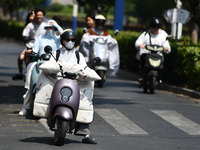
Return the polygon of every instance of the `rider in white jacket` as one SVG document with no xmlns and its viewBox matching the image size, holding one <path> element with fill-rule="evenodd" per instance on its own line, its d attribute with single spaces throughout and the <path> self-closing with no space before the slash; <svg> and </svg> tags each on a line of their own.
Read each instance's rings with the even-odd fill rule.
<svg viewBox="0 0 200 150">
<path fill-rule="evenodd" d="M 136 60 L 137 58 L 140 62 L 140 73 L 142 76 L 142 72 L 145 61 L 145 54 L 151 52 L 146 49 L 145 48 L 146 45 L 151 45 L 155 44 L 156 45 L 163 46 L 164 48 L 164 53 L 169 53 L 171 50 L 171 46 L 170 48 L 169 41 L 167 39 L 168 35 L 165 31 L 161 29 L 161 24 L 162 26 L 160 19 L 156 18 L 153 18 L 150 24 L 150 29 L 142 33 L 138 38 L 135 43 L 135 47 L 139 50 L 136 56 Z M 160 53 L 158 54 L 162 55 L 164 54 Z M 142 80 L 142 78 L 138 79 L 141 80 Z"/>
<path fill-rule="evenodd" d="M 84 83 L 80 83 L 79 85 L 81 93 L 80 99 L 79 110 L 80 112 L 81 110 L 81 116 L 78 111 L 77 119 L 76 122 L 77 120 L 75 131 L 75 135 L 81 135 L 85 137 L 82 140 L 83 143 L 93 144 L 97 144 L 96 140 L 90 136 L 90 132 L 89 125 L 92 121 L 93 119 L 93 114 L 94 112 L 92 100 L 93 99 L 94 81 L 91 82 L 91 84 L 87 84 L 86 86 L 88 87 L 84 87 Z M 67 30 L 64 30 L 60 37 L 60 39 L 62 47 L 53 54 L 57 59 L 58 62 L 65 62 L 73 64 L 78 64 L 86 68 L 87 66 L 85 59 L 82 54 L 77 51 L 75 47 L 75 41 L 77 36 L 75 32 L 74 31 L 70 29 L 65 29 Z M 81 101 L 86 98 L 88 102 L 88 105 L 90 106 L 83 106 L 81 102 Z M 85 112 L 84 107 L 92 108 L 91 109 L 91 113 Z M 53 57 L 49 60 L 52 61 Z M 60 54 L 58 56 L 58 54 L 60 50 Z M 86 121 L 85 123 L 85 120 L 89 120 L 91 121 Z M 91 120 L 89 119 L 90 117 L 91 119 Z"/>
</svg>

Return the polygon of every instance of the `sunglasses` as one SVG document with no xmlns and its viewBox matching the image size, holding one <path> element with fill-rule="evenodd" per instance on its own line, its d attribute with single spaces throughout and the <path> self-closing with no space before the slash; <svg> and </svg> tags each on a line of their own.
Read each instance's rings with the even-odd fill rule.
<svg viewBox="0 0 200 150">
<path fill-rule="evenodd" d="M 68 42 L 70 41 L 75 42 L 75 39 L 66 39 L 67 43 Z"/>
</svg>

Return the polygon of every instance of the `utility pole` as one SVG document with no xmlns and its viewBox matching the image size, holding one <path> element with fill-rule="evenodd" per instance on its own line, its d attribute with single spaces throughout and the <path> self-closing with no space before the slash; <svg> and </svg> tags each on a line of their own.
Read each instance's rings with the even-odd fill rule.
<svg viewBox="0 0 200 150">
<path fill-rule="evenodd" d="M 125 0 L 115 0 L 115 7 L 114 22 L 114 30 L 123 30 L 123 20 L 124 10 Z"/>
<path fill-rule="evenodd" d="M 77 0 L 74 0 L 73 3 L 73 18 L 72 27 L 73 31 L 75 31 L 76 33 L 77 21 L 78 8 L 78 4 Z"/>
</svg>

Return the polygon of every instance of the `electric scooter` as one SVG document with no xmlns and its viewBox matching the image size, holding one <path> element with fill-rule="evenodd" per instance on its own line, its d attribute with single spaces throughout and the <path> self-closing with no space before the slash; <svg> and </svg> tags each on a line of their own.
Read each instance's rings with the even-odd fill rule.
<svg viewBox="0 0 200 150">
<path fill-rule="evenodd" d="M 55 76 L 59 78 L 58 79 L 54 85 L 51 95 L 50 99 L 49 114 L 47 118 L 47 125 L 49 126 L 50 130 L 54 131 L 54 144 L 57 146 L 63 145 L 65 139 L 66 133 L 72 133 L 72 130 L 75 128 L 77 115 L 79 107 L 80 95 L 80 90 L 78 85 L 75 81 L 78 75 L 78 73 L 76 73 L 64 72 L 61 65 L 59 63 L 60 71 L 61 75 L 57 75 Z M 50 55 L 56 60 L 51 51 L 52 51 L 50 46 L 44 51 L 48 54 L 52 54 Z M 99 58 L 98 58 L 94 60 L 93 64 L 90 66 L 94 66 L 100 62 Z"/>
<path fill-rule="evenodd" d="M 107 41 L 103 39 L 105 38 L 99 37 L 93 40 L 92 52 L 91 50 L 90 60 L 94 60 L 94 58 L 99 57 L 101 59 L 101 63 L 93 68 L 91 69 L 94 69 L 101 78 L 101 80 L 96 81 L 97 86 L 99 87 L 103 87 L 104 82 L 105 82 L 107 77 L 107 73 L 109 69 L 109 50 L 108 46 L 106 42 Z"/>
<path fill-rule="evenodd" d="M 42 54 L 40 58 L 38 55 L 39 54 L 34 53 L 33 51 L 31 54 L 31 57 L 33 61 L 37 61 L 37 62 L 34 66 L 31 73 L 30 85 L 29 90 L 30 88 L 30 97 L 33 101 L 34 100 L 35 94 L 35 87 L 38 80 L 39 71 L 39 67 L 44 61 L 48 61 L 50 59 L 51 55 L 47 54 Z M 48 47 L 47 45 L 44 49 L 44 50 L 47 49 L 48 49 Z"/>
<path fill-rule="evenodd" d="M 148 45 L 147 44 L 146 49 L 150 51 L 150 53 L 144 54 L 145 56 L 145 63 L 143 69 L 143 78 L 142 85 L 144 94 L 148 92 L 148 89 L 152 95 L 153 94 L 157 85 L 159 82 L 161 77 L 161 73 L 163 68 L 164 57 L 158 54 L 158 52 L 161 52 L 165 49 L 161 46 L 155 45 Z"/>
</svg>

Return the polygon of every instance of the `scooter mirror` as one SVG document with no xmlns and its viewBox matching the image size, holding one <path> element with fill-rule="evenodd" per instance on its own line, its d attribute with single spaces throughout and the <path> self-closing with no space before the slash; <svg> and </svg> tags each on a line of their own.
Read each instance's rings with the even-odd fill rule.
<svg viewBox="0 0 200 150">
<path fill-rule="evenodd" d="M 117 36 L 119 32 L 120 31 L 116 29 L 114 32 L 114 35 Z"/>
<path fill-rule="evenodd" d="M 94 60 L 94 65 L 99 65 L 101 63 L 101 59 L 98 57 L 97 56 Z"/>
<path fill-rule="evenodd" d="M 51 46 L 47 45 L 47 47 L 46 45 L 44 49 L 45 53 L 47 53 L 48 54 L 52 52 L 52 50 Z"/>
<path fill-rule="evenodd" d="M 99 65 L 101 61 L 102 60 L 98 57 L 94 58 L 94 59 L 90 64 L 89 62 L 88 67 L 93 68 L 97 65 Z"/>
</svg>

